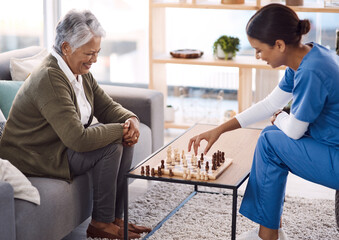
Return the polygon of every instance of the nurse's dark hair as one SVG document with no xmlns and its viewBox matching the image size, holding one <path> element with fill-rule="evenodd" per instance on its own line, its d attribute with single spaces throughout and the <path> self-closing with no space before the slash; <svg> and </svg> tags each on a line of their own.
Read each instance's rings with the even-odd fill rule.
<svg viewBox="0 0 339 240">
<path fill-rule="evenodd" d="M 270 4 L 265 6 L 259 10 L 252 16 L 247 24 L 246 29 L 247 35 L 252 38 L 256 39 L 271 46 L 275 45 L 276 40 L 282 40 L 288 45 L 292 44 L 293 45 L 299 44 L 303 35 L 308 33 L 310 30 L 310 21 L 306 19 L 304 20 L 300 20 L 296 13 L 290 8 L 284 5 L 278 4 Z"/>
</svg>

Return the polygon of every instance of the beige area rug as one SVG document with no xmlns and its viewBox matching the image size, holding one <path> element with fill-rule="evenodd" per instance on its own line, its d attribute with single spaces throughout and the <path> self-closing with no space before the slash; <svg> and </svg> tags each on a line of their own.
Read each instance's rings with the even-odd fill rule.
<svg viewBox="0 0 339 240">
<path fill-rule="evenodd" d="M 148 239 L 157 240 L 167 240 L 230 239 L 231 233 L 231 221 L 232 199 L 231 195 L 199 193 L 189 201 L 174 215 L 168 220 Z M 283 227 L 289 238 L 297 240 L 303 239 L 312 240 L 332 240 L 339 239 L 339 233 L 336 225 L 333 200 L 314 200 L 299 198 L 286 197 L 283 216 Z M 129 221 L 154 228 L 173 209 L 193 190 L 192 186 L 168 183 L 155 183 L 145 195 L 140 197 L 134 202 L 129 204 Z M 237 220 L 237 235 L 258 226 L 238 213 Z M 239 195 L 238 200 L 238 210 L 242 199 Z M 212 189 L 200 187 L 199 190 L 210 190 Z M 222 192 L 226 190 L 215 189 L 211 190 Z M 89 237 L 88 240 L 94 240 Z"/>
</svg>

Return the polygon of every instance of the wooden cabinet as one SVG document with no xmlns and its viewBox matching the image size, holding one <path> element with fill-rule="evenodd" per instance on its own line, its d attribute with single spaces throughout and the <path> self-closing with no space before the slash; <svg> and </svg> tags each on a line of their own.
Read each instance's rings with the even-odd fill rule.
<svg viewBox="0 0 339 240">
<path fill-rule="evenodd" d="M 184 59 L 172 58 L 166 48 L 166 33 L 165 28 L 166 24 L 166 8 L 212 9 L 247 10 L 258 10 L 262 6 L 268 3 L 260 0 L 249 1 L 245 0 L 245 4 L 221 4 L 216 0 L 212 1 L 200 0 L 186 0 L 168 1 L 164 0 L 160 1 L 154 0 L 150 0 L 149 5 L 149 55 L 150 77 L 149 88 L 159 90 L 163 93 L 166 99 L 167 93 L 166 64 L 183 64 L 209 66 L 216 66 L 235 67 L 239 68 L 238 110 L 239 113 L 252 105 L 252 69 L 273 69 L 265 62 L 257 59 L 253 56 L 238 56 L 233 60 L 222 60 L 216 59 L 212 56 L 208 56 L 204 55 L 200 58 L 196 59 Z M 339 13 L 339 8 L 326 8 L 319 4 L 308 4 L 306 0 L 304 6 L 290 7 L 298 12 L 318 12 Z M 277 69 L 283 71 L 284 66 Z"/>
</svg>

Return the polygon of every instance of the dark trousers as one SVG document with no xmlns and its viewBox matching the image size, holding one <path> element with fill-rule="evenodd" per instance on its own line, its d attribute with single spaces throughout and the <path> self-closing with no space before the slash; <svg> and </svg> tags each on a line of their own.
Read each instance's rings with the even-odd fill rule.
<svg viewBox="0 0 339 240">
<path fill-rule="evenodd" d="M 122 144 L 110 144 L 105 147 L 89 152 L 76 152 L 70 149 L 67 150 L 69 164 L 72 176 L 75 176 L 83 174 L 92 169 L 93 181 L 93 204 L 92 219 L 100 222 L 104 222 L 108 223 L 114 221 L 115 217 L 119 218 L 123 218 L 124 188 L 123 186 L 124 182 L 124 174 L 130 169 L 132 160 L 134 147 L 123 146 Z"/>
</svg>

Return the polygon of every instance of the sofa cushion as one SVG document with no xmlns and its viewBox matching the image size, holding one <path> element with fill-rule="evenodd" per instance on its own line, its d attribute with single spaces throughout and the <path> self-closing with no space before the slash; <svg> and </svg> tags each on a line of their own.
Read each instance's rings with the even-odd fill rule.
<svg viewBox="0 0 339 240">
<path fill-rule="evenodd" d="M 27 57 L 32 56 L 40 52 L 43 48 L 39 46 L 32 46 L 26 48 L 14 50 L 6 52 L 0 54 L 0 80 L 10 80 L 12 79 L 10 73 L 10 58 L 14 57 L 19 58 L 23 58 Z"/>
<path fill-rule="evenodd" d="M 6 119 L 1 110 L 0 108 L 0 138 L 1 140 L 3 130 L 5 125 Z"/>
<path fill-rule="evenodd" d="M 41 204 L 38 206 L 16 198 L 15 204 L 16 226 L 16 239 L 35 240 L 40 239 L 59 240 L 69 233 L 81 223 L 87 219 L 91 214 L 93 193 L 92 188 L 92 180 L 90 172 L 76 177 L 75 177 L 71 183 L 62 180 L 39 177 L 28 177 L 32 184 L 34 186 L 38 189 L 41 199 Z"/>
<path fill-rule="evenodd" d="M 0 80 L 0 108 L 2 111 L 6 119 L 8 118 L 8 115 L 13 102 L 15 96 L 19 89 L 23 83 L 23 81 L 6 81 L 2 80 L 1 82 Z"/>
<path fill-rule="evenodd" d="M 19 170 L 8 161 L 0 158 L 0 180 L 3 181 L 8 182 L 13 187 L 14 193 L 14 198 L 21 199 L 40 205 L 40 196 L 38 191 L 31 183 L 21 171 Z"/>
<path fill-rule="evenodd" d="M 24 58 L 16 58 L 14 57 L 10 58 L 10 71 L 12 79 L 12 80 L 17 81 L 22 81 L 26 80 L 28 76 L 32 73 L 33 69 L 40 65 L 45 57 L 48 55 L 48 50 L 44 49 L 37 54 L 36 55 Z"/>
</svg>

